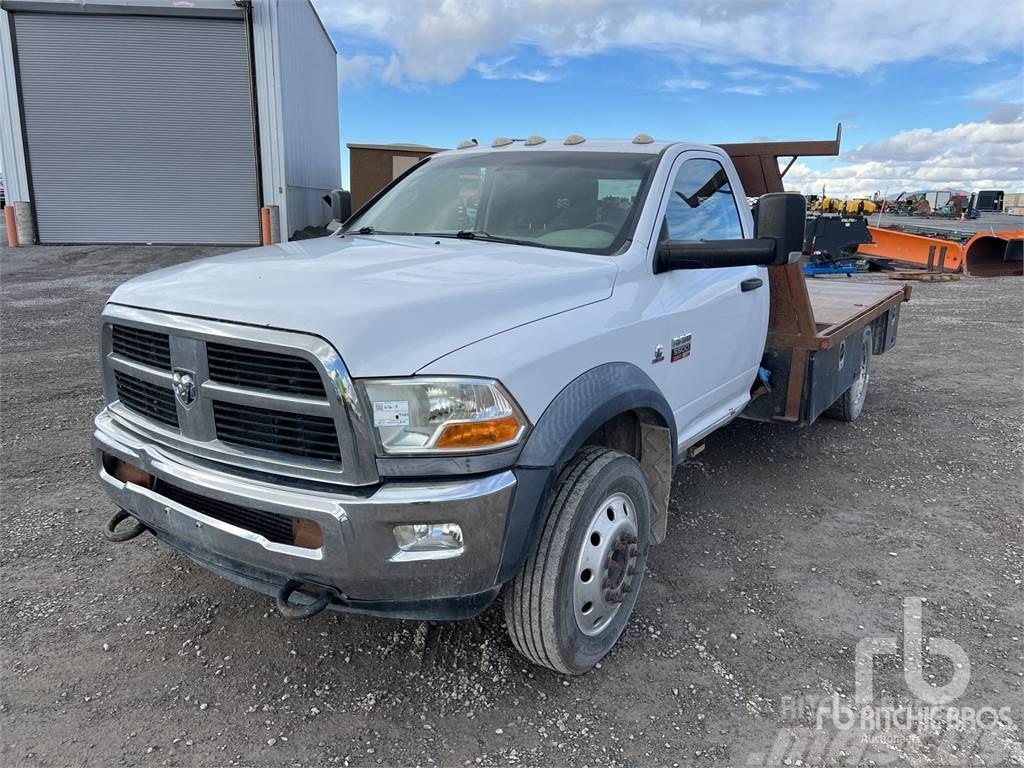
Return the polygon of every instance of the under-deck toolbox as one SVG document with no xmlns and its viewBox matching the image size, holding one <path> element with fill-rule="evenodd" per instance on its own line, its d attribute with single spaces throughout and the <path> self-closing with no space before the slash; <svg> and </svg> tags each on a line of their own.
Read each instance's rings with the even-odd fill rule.
<svg viewBox="0 0 1024 768">
<path fill-rule="evenodd" d="M 862 347 L 859 342 L 866 327 L 871 327 L 871 352 L 878 356 L 894 346 L 898 329 L 901 305 L 910 298 L 912 286 L 829 280 L 806 280 L 795 265 L 770 269 L 772 298 L 768 337 L 762 365 L 769 373 L 767 385 L 755 392 L 755 397 L 742 414 L 745 418 L 805 425 L 813 423 L 852 383 L 860 370 Z"/>
</svg>

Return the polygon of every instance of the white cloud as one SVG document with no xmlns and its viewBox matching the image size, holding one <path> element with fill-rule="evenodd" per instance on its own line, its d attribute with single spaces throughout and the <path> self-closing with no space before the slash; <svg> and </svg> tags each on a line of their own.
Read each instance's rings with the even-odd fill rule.
<svg viewBox="0 0 1024 768">
<path fill-rule="evenodd" d="M 1015 104 L 1009 103 L 999 105 L 994 107 L 986 118 L 987 121 L 994 123 L 1011 123 L 1024 117 L 1024 104 Z"/>
<path fill-rule="evenodd" d="M 383 71 L 386 63 L 383 58 L 374 56 L 360 54 L 348 58 L 338 55 L 337 64 L 338 84 L 343 86 L 351 82 L 359 82 L 367 79 L 371 73 Z"/>
<path fill-rule="evenodd" d="M 738 81 L 743 80 L 745 84 L 728 87 L 722 90 L 729 92 L 760 96 L 772 91 L 779 92 L 789 92 L 795 90 L 811 90 L 819 88 L 818 84 L 804 77 L 794 75 L 771 72 L 751 67 L 745 67 L 729 70 L 725 73 L 727 78 Z"/>
<path fill-rule="evenodd" d="M 903 131 L 876 143 L 859 147 L 845 154 L 829 169 L 814 168 L 803 161 L 797 161 L 785 178 L 787 188 L 820 195 L 823 183 L 828 194 L 841 197 L 868 195 L 876 191 L 886 194 L 927 189 L 955 189 L 970 191 L 986 188 L 1019 191 L 1024 189 L 1024 119 L 1009 123 L 996 123 L 988 121 L 965 123 L 939 130 L 919 129 Z"/>
<path fill-rule="evenodd" d="M 858 147 L 847 155 L 849 159 L 867 161 L 921 162 L 952 158 L 976 158 L 979 152 L 984 152 L 989 159 L 997 159 L 1001 162 L 1018 165 L 1024 161 L 1024 122 L 1018 121 L 1013 123 L 999 124 L 988 122 L 963 123 L 949 128 L 936 130 L 925 128 L 902 131 L 877 143 Z"/>
<path fill-rule="evenodd" d="M 658 89 L 659 90 L 675 93 L 686 90 L 703 90 L 708 88 L 711 83 L 694 78 L 672 78 L 661 83 Z"/>
<path fill-rule="evenodd" d="M 329 28 L 369 38 L 395 51 L 390 76 L 401 80 L 452 82 L 485 56 L 519 45 L 534 46 L 551 58 L 577 57 L 617 48 L 638 49 L 731 65 L 739 61 L 784 66 L 799 70 L 865 73 L 880 65 L 934 58 L 979 62 L 1000 51 L 1017 51 L 1024 34 L 1024 16 L 1020 0 L 986 0 L 973 3 L 967 12 L 961 3 L 908 0 L 894 6 L 891 0 L 859 0 L 856 13 L 837 13 L 834 4 L 786 0 L 716 0 L 690 4 L 664 0 L 578 0 L 570 5 L 556 0 L 314 0 Z M 802 88 L 808 81 L 793 74 L 789 88 Z"/>
<path fill-rule="evenodd" d="M 1019 103 L 1024 102 L 1024 71 L 1018 69 L 1014 76 L 989 82 L 974 89 L 970 94 L 973 99 L 980 102 L 1006 102 Z"/>
<path fill-rule="evenodd" d="M 735 86 L 730 86 L 721 90 L 726 93 L 730 93 L 753 96 L 762 96 L 766 94 L 767 90 L 764 86 L 754 85 L 737 85 Z"/>
<path fill-rule="evenodd" d="M 539 69 L 521 70 L 510 66 L 515 60 L 515 56 L 509 56 L 497 61 L 491 62 L 478 61 L 472 68 L 485 80 L 524 80 L 539 83 L 554 81 L 560 79 L 559 75 L 551 71 Z"/>
</svg>

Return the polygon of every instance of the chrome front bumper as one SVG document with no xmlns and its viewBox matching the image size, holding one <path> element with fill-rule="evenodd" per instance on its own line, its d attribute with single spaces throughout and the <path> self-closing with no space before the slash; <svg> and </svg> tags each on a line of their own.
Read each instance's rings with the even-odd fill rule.
<svg viewBox="0 0 1024 768">
<path fill-rule="evenodd" d="M 501 557 L 506 521 L 517 481 L 511 470 L 455 481 L 387 483 L 363 494 L 304 489 L 228 474 L 168 452 L 130 432 L 105 410 L 96 418 L 93 445 L 100 480 L 116 505 L 132 513 L 160 538 L 218 574 L 271 595 L 286 581 L 293 579 L 334 589 L 340 596 L 331 607 L 397 616 L 452 617 L 444 601 L 485 606 L 497 591 L 496 576 Z M 271 542 L 262 536 L 208 516 L 139 485 L 122 482 L 104 469 L 103 453 L 122 460 L 182 489 L 224 502 L 317 523 L 322 531 L 322 545 L 315 550 Z M 457 522 L 463 530 L 463 548 L 440 559 L 436 553 L 413 554 L 399 550 L 392 531 L 395 524 Z M 439 603 L 439 611 L 421 610 L 422 604 Z"/>
</svg>

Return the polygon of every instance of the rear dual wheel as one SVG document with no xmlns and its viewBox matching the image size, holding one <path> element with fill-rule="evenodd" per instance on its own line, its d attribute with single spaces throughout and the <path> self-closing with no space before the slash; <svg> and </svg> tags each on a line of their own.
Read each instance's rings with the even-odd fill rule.
<svg viewBox="0 0 1024 768">
<path fill-rule="evenodd" d="M 508 586 L 504 602 L 509 632 L 516 649 L 532 662 L 566 674 L 582 674 L 610 652 L 629 620 L 642 582 L 650 538 L 651 501 L 647 483 L 638 462 L 627 454 L 601 447 L 585 447 L 565 467 L 552 494 L 542 532 L 522 571 Z"/>
<path fill-rule="evenodd" d="M 871 370 L 871 359 L 873 351 L 873 336 L 871 326 L 869 325 L 864 328 L 861 339 L 861 353 L 859 369 L 856 377 L 850 387 L 825 411 L 825 415 L 831 418 L 846 421 L 853 421 L 858 418 L 863 409 L 867 394 Z"/>
</svg>

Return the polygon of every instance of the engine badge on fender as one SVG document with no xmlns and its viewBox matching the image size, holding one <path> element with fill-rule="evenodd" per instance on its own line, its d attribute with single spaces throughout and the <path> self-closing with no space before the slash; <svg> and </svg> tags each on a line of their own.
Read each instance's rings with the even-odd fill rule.
<svg viewBox="0 0 1024 768">
<path fill-rule="evenodd" d="M 692 334 L 685 334 L 685 335 L 673 337 L 671 347 L 671 361 L 673 363 L 690 356 L 691 350 L 691 346 Z"/>
</svg>

